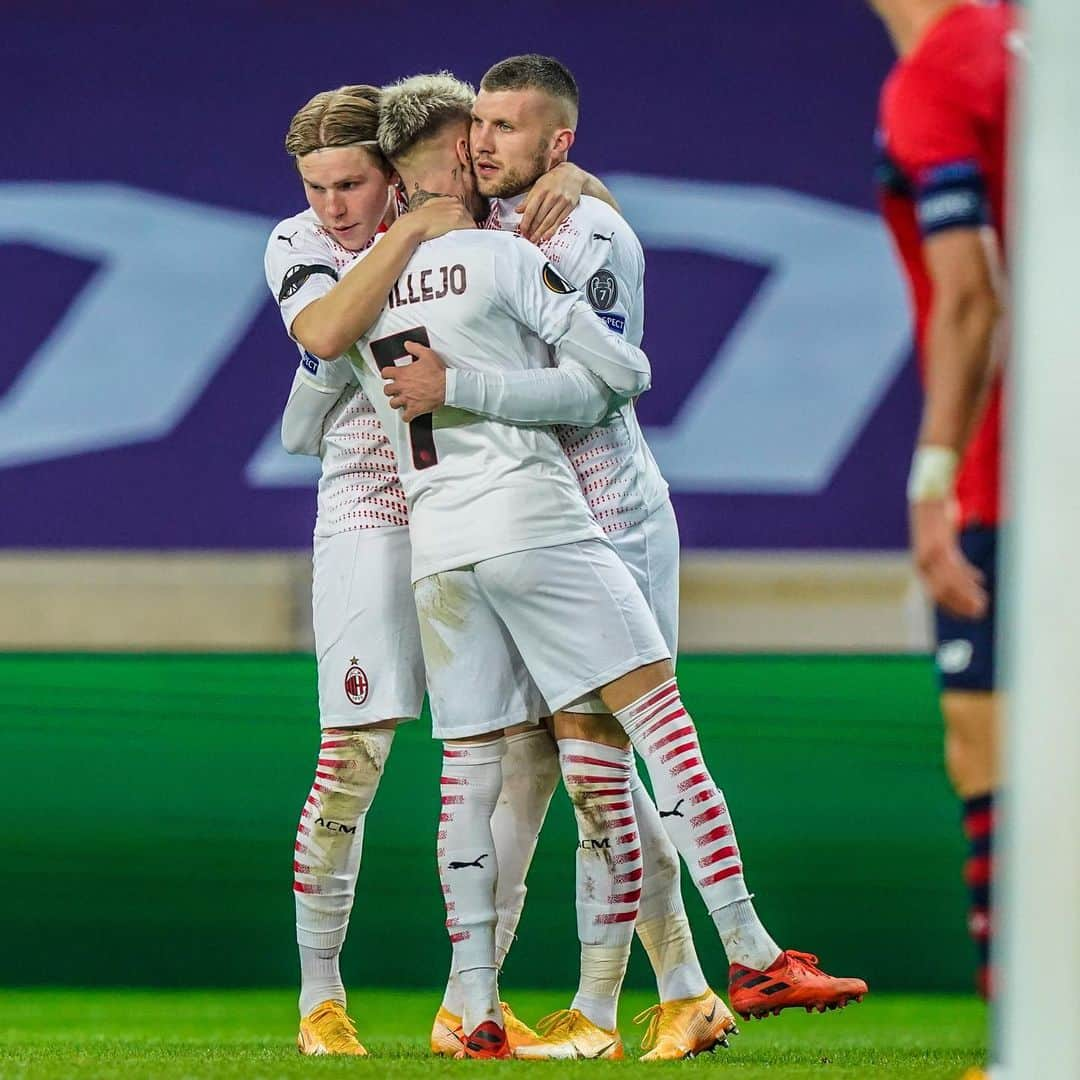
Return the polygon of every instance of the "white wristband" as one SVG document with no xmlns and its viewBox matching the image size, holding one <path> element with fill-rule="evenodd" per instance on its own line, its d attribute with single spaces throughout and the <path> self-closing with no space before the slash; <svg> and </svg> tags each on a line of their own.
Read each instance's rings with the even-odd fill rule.
<svg viewBox="0 0 1080 1080">
<path fill-rule="evenodd" d="M 929 445 L 917 447 L 913 458 L 907 486 L 907 499 L 911 503 L 934 500 L 947 500 L 953 497 L 959 455 L 949 447 Z"/>
</svg>

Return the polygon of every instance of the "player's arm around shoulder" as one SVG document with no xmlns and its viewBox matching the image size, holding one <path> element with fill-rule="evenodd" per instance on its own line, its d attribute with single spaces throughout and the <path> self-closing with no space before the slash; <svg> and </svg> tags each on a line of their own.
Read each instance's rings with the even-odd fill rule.
<svg viewBox="0 0 1080 1080">
<path fill-rule="evenodd" d="M 435 198 L 420 209 L 402 216 L 365 252 L 357 256 L 332 282 L 297 308 L 289 325 L 290 333 L 309 352 L 323 359 L 340 356 L 373 325 L 385 305 L 387 294 L 422 242 L 442 236 L 453 229 L 471 228 L 473 224 L 459 200 L 450 198 Z"/>
<path fill-rule="evenodd" d="M 290 336 L 305 348 L 310 346 L 294 334 L 294 322 L 306 308 L 331 291 L 339 278 L 339 269 L 327 244 L 318 234 L 312 221 L 302 214 L 281 221 L 271 232 L 264 255 L 264 268 L 267 284 L 278 305 L 285 327 Z"/>
<path fill-rule="evenodd" d="M 577 207 L 584 195 L 599 200 L 618 212 L 619 208 L 614 196 L 599 179 L 572 162 L 563 161 L 552 168 L 537 180 L 519 209 L 520 219 L 518 230 L 521 236 L 534 243 L 541 244 L 551 239 L 566 219 Z"/>
</svg>

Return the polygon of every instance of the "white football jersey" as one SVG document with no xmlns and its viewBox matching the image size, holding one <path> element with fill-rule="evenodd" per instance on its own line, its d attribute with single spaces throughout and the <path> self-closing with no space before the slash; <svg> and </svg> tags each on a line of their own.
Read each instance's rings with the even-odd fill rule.
<svg viewBox="0 0 1080 1080">
<path fill-rule="evenodd" d="M 422 244 L 396 283 L 377 322 L 348 354 L 395 447 L 409 508 L 414 580 L 516 551 L 566 544 L 603 535 L 587 506 L 567 458 L 551 427 L 519 427 L 446 406 L 406 425 L 384 395 L 382 369 L 412 362 L 403 345 L 413 339 L 429 344 L 449 367 L 495 372 L 530 370 L 549 365 L 549 347 L 574 344 L 574 321 L 586 320 L 613 356 L 626 346 L 599 327 L 583 296 L 556 273 L 538 249 L 508 234 L 464 229 Z"/>
<path fill-rule="evenodd" d="M 642 342 L 644 319 L 644 257 L 640 242 L 625 220 L 603 201 L 585 195 L 554 236 L 540 247 L 561 275 L 582 291 L 599 317 L 613 330 L 637 346 Z M 611 534 L 639 523 L 666 501 L 669 489 L 645 440 L 632 401 L 628 401 L 607 420 L 591 429 L 559 424 L 555 429 L 592 511 L 605 532 Z M 516 210 L 522 199 L 493 201 L 485 227 L 516 232 L 520 217 Z"/>
<path fill-rule="evenodd" d="M 297 343 L 301 358 L 302 377 L 319 390 L 340 390 L 341 395 L 326 418 L 320 452 L 322 467 L 318 491 L 315 535 L 326 537 L 353 530 L 408 525 L 406 502 L 398 473 L 395 453 L 376 413 L 346 359 L 321 360 L 308 353 Z M 355 261 L 359 253 L 343 248 L 321 224 L 312 209 L 280 222 L 271 235 L 264 259 L 266 278 L 291 337 L 292 322 L 307 305 L 330 291 L 343 271 Z"/>
</svg>

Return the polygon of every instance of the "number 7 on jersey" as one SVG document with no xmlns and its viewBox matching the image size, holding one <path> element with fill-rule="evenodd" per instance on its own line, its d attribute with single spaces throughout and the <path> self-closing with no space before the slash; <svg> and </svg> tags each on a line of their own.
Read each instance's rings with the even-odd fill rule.
<svg viewBox="0 0 1080 1080">
<path fill-rule="evenodd" d="M 370 342 L 372 356 L 380 372 L 397 365 L 396 361 L 407 357 L 411 363 L 413 359 L 405 349 L 406 343 L 418 343 L 430 348 L 430 341 L 426 327 L 419 326 Z M 438 462 L 434 438 L 432 413 L 417 416 L 409 425 L 409 436 L 413 466 L 418 470 L 429 468 Z"/>
</svg>

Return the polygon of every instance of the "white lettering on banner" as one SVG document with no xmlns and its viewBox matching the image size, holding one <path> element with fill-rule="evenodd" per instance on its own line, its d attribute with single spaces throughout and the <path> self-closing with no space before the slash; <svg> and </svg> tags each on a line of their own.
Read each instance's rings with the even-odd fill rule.
<svg viewBox="0 0 1080 1080">
<path fill-rule="evenodd" d="M 674 491 L 809 494 L 824 489 L 889 387 L 910 348 L 907 306 L 883 227 L 868 213 L 780 189 L 623 174 L 606 178 L 646 248 L 701 252 L 767 266 L 771 271 L 669 425 L 648 430 L 649 441 Z M 0 401 L 0 469 L 164 437 L 182 421 L 266 301 L 261 257 L 272 219 L 116 185 L 62 183 L 0 183 L 0 242 L 32 244 L 102 263 Z M 278 413 L 247 466 L 246 481 L 254 487 L 310 486 L 318 477 L 318 460 L 288 456 L 280 446 Z M 651 357 L 659 380 L 668 358 Z"/>
<path fill-rule="evenodd" d="M 273 219 L 156 194 L 121 185 L 69 183 L 0 183 L 0 242 L 28 244 L 100 262 L 100 266 L 0 401 L 0 468 L 39 462 L 164 437 L 181 421 L 239 341 L 267 297 L 261 257 Z"/>
<path fill-rule="evenodd" d="M 771 271 L 668 427 L 647 429 L 648 441 L 666 478 L 676 492 L 812 494 L 825 488 L 899 371 L 910 349 L 909 311 L 885 229 L 875 215 L 777 188 L 720 184 L 626 174 L 604 177 L 645 248 L 703 252 L 767 266 Z M 661 380 L 668 357 L 651 355 L 655 381 Z"/>
</svg>

